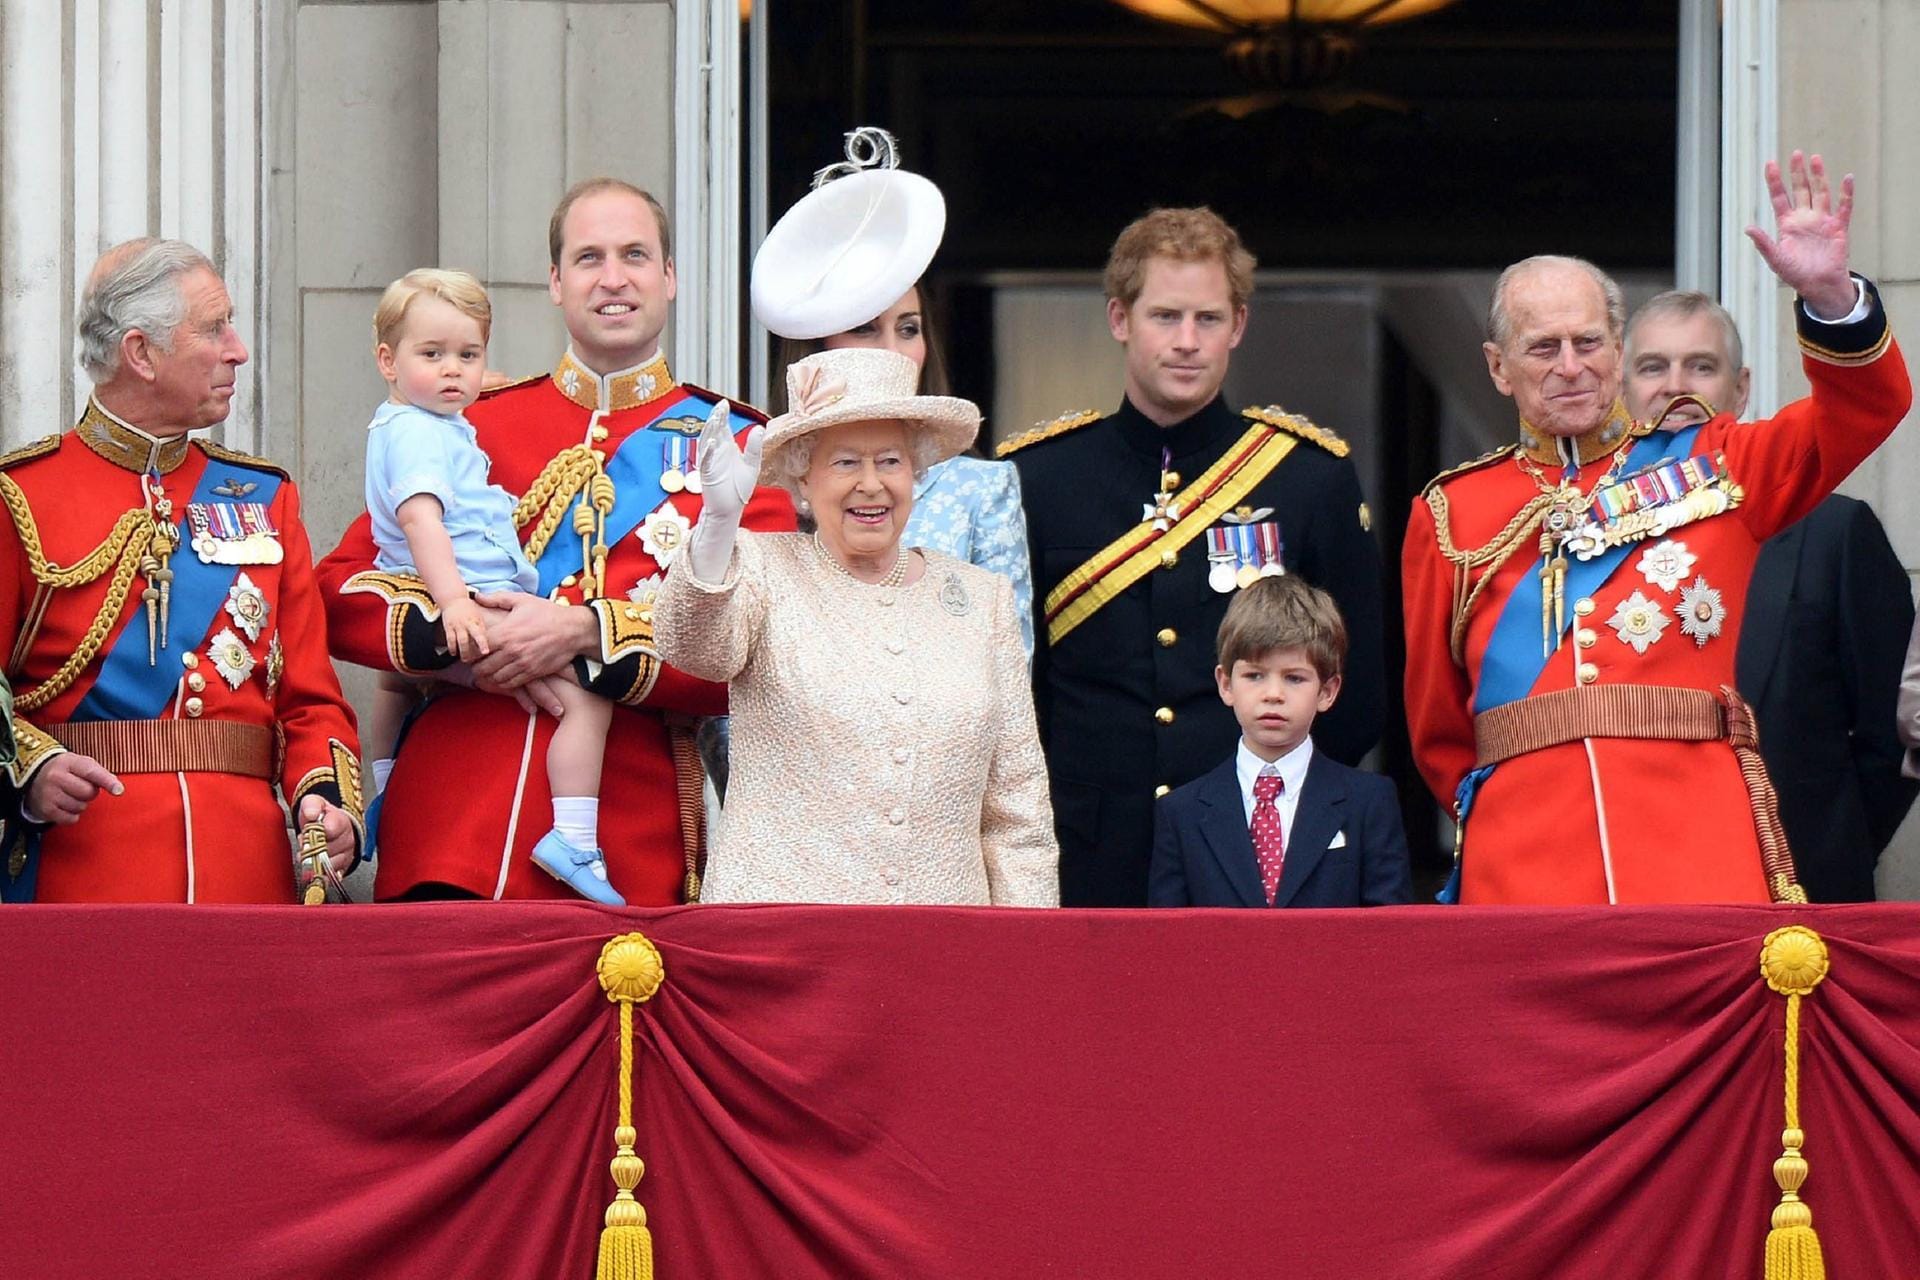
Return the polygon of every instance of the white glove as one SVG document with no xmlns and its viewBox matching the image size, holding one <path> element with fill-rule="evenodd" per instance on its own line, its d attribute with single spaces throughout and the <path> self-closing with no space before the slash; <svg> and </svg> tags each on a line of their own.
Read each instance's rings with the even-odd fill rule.
<svg viewBox="0 0 1920 1280">
<path fill-rule="evenodd" d="M 730 427 L 731 404 L 723 399 L 710 413 L 700 438 L 698 466 L 702 489 L 702 511 L 689 539 L 687 551 L 696 580 L 715 586 L 724 580 L 742 515 L 759 478 L 765 427 L 757 424 L 749 434 L 744 452 L 738 445 Z"/>
</svg>

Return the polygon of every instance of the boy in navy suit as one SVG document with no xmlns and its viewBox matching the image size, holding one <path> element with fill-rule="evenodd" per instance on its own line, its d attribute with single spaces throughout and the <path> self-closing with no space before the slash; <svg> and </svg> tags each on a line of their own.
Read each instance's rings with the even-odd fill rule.
<svg viewBox="0 0 1920 1280">
<path fill-rule="evenodd" d="M 1348 636 L 1332 597 L 1293 575 L 1260 578 L 1239 591 L 1218 630 L 1216 678 L 1221 699 L 1235 712 L 1243 733 L 1234 757 L 1157 801 L 1148 901 L 1151 906 L 1333 907 L 1402 904 L 1411 901 L 1410 864 L 1396 794 L 1388 779 L 1349 768 L 1314 750 L 1310 732 L 1316 716 L 1330 709 L 1338 695 Z"/>
</svg>

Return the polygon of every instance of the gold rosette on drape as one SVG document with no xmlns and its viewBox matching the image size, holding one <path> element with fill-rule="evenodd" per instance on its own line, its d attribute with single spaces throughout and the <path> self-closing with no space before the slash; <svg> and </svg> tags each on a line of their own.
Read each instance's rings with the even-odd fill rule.
<svg viewBox="0 0 1920 1280">
<path fill-rule="evenodd" d="M 1773 1174 L 1781 1193 L 1781 1202 L 1773 1209 L 1766 1243 L 1764 1277 L 1768 1280 L 1825 1280 L 1824 1260 L 1809 1208 L 1798 1194 L 1810 1170 L 1802 1152 L 1805 1136 L 1799 1125 L 1799 1004 L 1827 975 L 1830 961 L 1824 941 L 1811 929 L 1796 924 L 1772 931 L 1764 941 L 1759 968 L 1769 988 L 1786 997 L 1783 1153 L 1773 1164 Z"/>
<path fill-rule="evenodd" d="M 664 965 L 659 952 L 642 933 L 632 932 L 611 939 L 602 949 L 596 967 L 597 979 L 609 999 L 619 1006 L 618 1124 L 615 1132 L 616 1154 L 609 1167 L 618 1191 L 605 1213 L 597 1264 L 597 1280 L 653 1280 L 651 1239 L 645 1211 L 632 1194 L 644 1172 L 644 1164 L 634 1151 L 637 1135 L 632 1123 L 633 1008 L 651 998 L 664 981 Z"/>
</svg>

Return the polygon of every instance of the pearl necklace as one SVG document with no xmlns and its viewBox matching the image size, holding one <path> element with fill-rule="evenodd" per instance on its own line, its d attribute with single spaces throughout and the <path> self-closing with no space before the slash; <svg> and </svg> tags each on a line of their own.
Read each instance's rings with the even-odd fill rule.
<svg viewBox="0 0 1920 1280">
<path fill-rule="evenodd" d="M 879 583 L 870 583 L 857 576 L 848 568 L 827 548 L 816 530 L 812 538 L 817 554 L 843 576 L 861 585 L 895 588 L 903 585 L 909 563 L 910 553 L 905 546 L 900 547 L 895 565 Z"/>
</svg>

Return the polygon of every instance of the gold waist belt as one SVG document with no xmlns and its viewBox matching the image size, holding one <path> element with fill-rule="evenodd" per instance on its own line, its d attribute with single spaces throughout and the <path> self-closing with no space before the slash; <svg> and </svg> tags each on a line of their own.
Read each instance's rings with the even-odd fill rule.
<svg viewBox="0 0 1920 1280">
<path fill-rule="evenodd" d="M 70 750 L 92 757 L 112 773 L 210 772 L 271 779 L 273 775 L 273 736 L 262 726 L 226 720 L 130 720 L 55 723 L 40 727 Z"/>
<path fill-rule="evenodd" d="M 1730 740 L 1737 748 L 1757 745 L 1750 708 L 1729 690 L 1722 696 L 1704 690 L 1663 686 L 1621 685 L 1598 688 L 1575 688 L 1525 698 L 1474 717 L 1477 766 L 1486 767 L 1536 750 L 1589 738 L 1629 738 L 1680 741 Z"/>
</svg>

